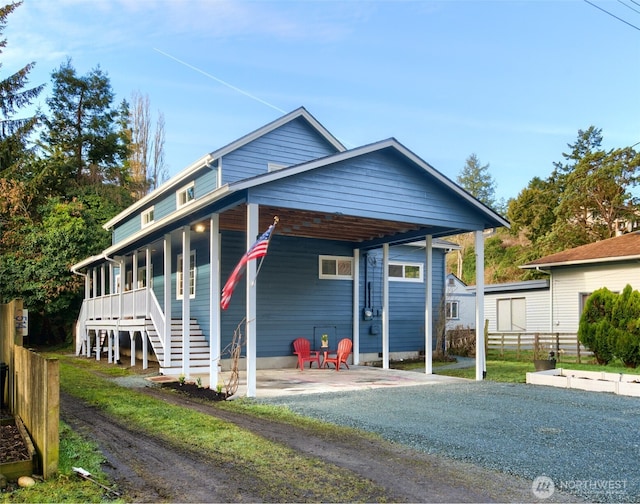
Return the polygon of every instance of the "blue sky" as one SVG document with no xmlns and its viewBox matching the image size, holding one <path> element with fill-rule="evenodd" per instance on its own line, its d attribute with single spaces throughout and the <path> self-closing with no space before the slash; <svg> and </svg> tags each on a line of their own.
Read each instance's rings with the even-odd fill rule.
<svg viewBox="0 0 640 504">
<path fill-rule="evenodd" d="M 498 198 L 516 197 L 533 176 L 547 177 L 581 130 L 593 125 L 603 130 L 605 148 L 625 147 L 640 142 L 640 32 L 582 0 L 488 1 L 335 1 L 93 0 L 26 0 L 9 18 L 5 34 L 8 44 L 0 58 L 4 78 L 31 60 L 37 62 L 30 83 L 48 83 L 41 105 L 50 89 L 50 74 L 69 58 L 81 76 L 98 66 L 109 75 L 117 100 L 130 99 L 133 90 L 148 95 L 152 112 L 162 111 L 165 119 L 165 159 L 171 176 L 209 152 L 302 105 L 349 148 L 393 137 L 454 181 L 473 152 L 496 180 Z M 640 1 L 589 0 L 640 28 Z"/>
</svg>

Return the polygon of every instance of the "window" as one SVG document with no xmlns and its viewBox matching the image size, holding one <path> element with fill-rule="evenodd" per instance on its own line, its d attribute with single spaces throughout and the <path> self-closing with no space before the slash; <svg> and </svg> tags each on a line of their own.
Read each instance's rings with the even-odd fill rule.
<svg viewBox="0 0 640 504">
<path fill-rule="evenodd" d="M 586 303 L 587 300 L 591 294 L 591 292 L 587 292 L 589 293 L 579 293 L 579 310 L 578 317 L 582 317 L 581 316 L 584 310 Z"/>
<path fill-rule="evenodd" d="M 182 272 L 183 266 L 183 255 L 181 254 L 177 256 L 176 277 L 176 299 L 183 299 L 183 276 Z M 196 277 L 195 256 L 195 251 L 191 251 L 190 256 L 189 279 L 189 298 L 195 298 Z"/>
<path fill-rule="evenodd" d="M 143 288 L 147 287 L 147 268 L 144 266 L 138 268 L 137 279 L 137 288 Z M 153 274 L 151 273 L 151 279 L 149 287 L 153 287 Z M 149 266 L 152 273 L 153 264 Z"/>
<path fill-rule="evenodd" d="M 497 299 L 497 330 L 506 332 L 525 331 L 526 329 L 526 298 L 510 298 L 506 299 Z"/>
<path fill-rule="evenodd" d="M 177 208 L 184 206 L 195 199 L 195 187 L 193 182 L 186 186 L 181 189 L 176 193 L 177 199 Z"/>
<path fill-rule="evenodd" d="M 389 262 L 389 279 L 395 281 L 401 281 L 422 282 L 422 264 L 418 263 L 407 263 Z"/>
<path fill-rule="evenodd" d="M 352 258 L 335 256 L 319 256 L 319 279 L 353 279 L 353 262 Z"/>
<path fill-rule="evenodd" d="M 446 318 L 449 319 L 459 319 L 459 302 L 457 301 L 447 301 L 446 304 Z"/>
<path fill-rule="evenodd" d="M 144 227 L 149 225 L 154 222 L 154 207 L 151 207 L 143 212 L 142 211 L 141 218 L 141 226 Z"/>
</svg>

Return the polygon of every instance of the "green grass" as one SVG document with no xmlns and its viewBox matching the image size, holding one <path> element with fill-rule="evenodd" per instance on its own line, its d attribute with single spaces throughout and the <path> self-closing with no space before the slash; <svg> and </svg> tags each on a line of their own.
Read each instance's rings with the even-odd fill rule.
<svg viewBox="0 0 640 504">
<path fill-rule="evenodd" d="M 99 503 L 105 500 L 103 489 L 91 482 L 81 479 L 73 472 L 72 467 L 81 467 L 91 473 L 94 479 L 108 486 L 108 481 L 100 467 L 104 459 L 97 446 L 93 443 L 84 439 L 72 431 L 69 426 L 61 421 L 60 426 L 59 471 L 57 476 L 44 482 L 39 483 L 33 487 L 0 494 L 0 502 L 9 503 L 70 502 Z M 125 502 L 119 500 L 111 502 Z"/>
<path fill-rule="evenodd" d="M 526 383 L 526 373 L 535 371 L 532 352 L 504 352 L 501 356 L 498 352 L 490 351 L 487 355 L 487 372 L 486 379 L 491 381 L 515 383 Z M 640 368 L 632 369 L 626 367 L 619 361 L 615 361 L 605 366 L 599 365 L 592 362 L 585 362 L 577 363 L 574 356 L 561 356 L 557 366 L 570 369 L 581 370 L 603 371 L 615 373 L 640 374 Z M 475 380 L 476 371 L 475 366 L 461 369 L 441 369 L 447 362 L 433 362 L 433 373 Z M 424 368 L 424 360 L 417 361 L 393 362 L 393 368 L 408 370 L 420 368 Z"/>
<path fill-rule="evenodd" d="M 211 458 L 246 474 L 247 481 L 258 480 L 256 490 L 262 492 L 261 498 L 268 501 L 297 502 L 304 500 L 338 502 L 364 502 L 384 500 L 384 490 L 366 479 L 306 454 L 302 455 L 286 446 L 272 442 L 234 425 L 205 414 L 168 404 L 139 392 L 116 385 L 105 376 L 131 374 L 129 370 L 106 365 L 89 359 L 81 359 L 62 354 L 54 356 L 60 360 L 61 390 L 99 408 L 109 415 L 142 432 L 159 437 L 197 457 Z M 64 427 L 61 431 L 60 476 L 30 489 L 16 491 L 3 498 L 2 502 L 99 502 L 105 499 L 98 487 L 78 479 L 71 471 L 71 466 L 80 466 L 92 473 L 101 483 L 109 485 L 100 469 L 100 461 L 89 457 L 93 446 Z M 254 404 L 248 399 L 220 403 L 218 407 L 289 423 L 329 438 L 351 439 L 354 431 L 305 418 L 282 408 Z M 322 486 L 312 486 L 322 493 L 314 496 L 307 481 L 323 481 Z"/>
</svg>

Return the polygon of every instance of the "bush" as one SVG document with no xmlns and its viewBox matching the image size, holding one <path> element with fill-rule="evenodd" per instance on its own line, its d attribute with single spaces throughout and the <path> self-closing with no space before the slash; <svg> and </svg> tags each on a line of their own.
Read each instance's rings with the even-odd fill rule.
<svg viewBox="0 0 640 504">
<path fill-rule="evenodd" d="M 587 299 L 578 330 L 578 336 L 581 343 L 593 352 L 597 362 L 601 364 L 607 364 L 615 357 L 619 358 L 627 367 L 637 367 L 640 363 L 640 293 L 627 285 L 620 295 L 611 292 L 605 288 L 597 290 Z"/>
<path fill-rule="evenodd" d="M 609 336 L 612 328 L 611 318 L 617 296 L 605 287 L 597 290 L 592 293 L 587 300 L 582 314 L 580 320 L 578 331 L 578 337 L 581 343 L 587 348 L 592 351 L 596 360 L 600 364 L 607 364 L 613 357 Z"/>
</svg>

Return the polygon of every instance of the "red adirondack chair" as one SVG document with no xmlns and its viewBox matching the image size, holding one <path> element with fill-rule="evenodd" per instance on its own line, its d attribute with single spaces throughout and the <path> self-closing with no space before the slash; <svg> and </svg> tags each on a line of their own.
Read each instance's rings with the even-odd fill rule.
<svg viewBox="0 0 640 504">
<path fill-rule="evenodd" d="M 313 362 L 317 363 L 318 368 L 320 368 L 320 351 L 313 351 L 310 349 L 311 345 L 309 340 L 305 338 L 297 338 L 293 343 L 294 351 L 294 355 L 297 355 L 298 361 L 297 367 L 299 367 L 301 371 L 303 371 L 305 362 L 310 362 L 310 369 Z"/>
<path fill-rule="evenodd" d="M 339 370 L 342 363 L 349 369 L 347 361 L 352 349 L 352 341 L 347 338 L 343 338 L 338 344 L 337 351 L 335 355 L 329 355 L 325 358 L 323 362 L 323 366 L 328 365 L 328 363 L 333 363 L 336 367 L 336 371 L 340 371 Z"/>
</svg>

